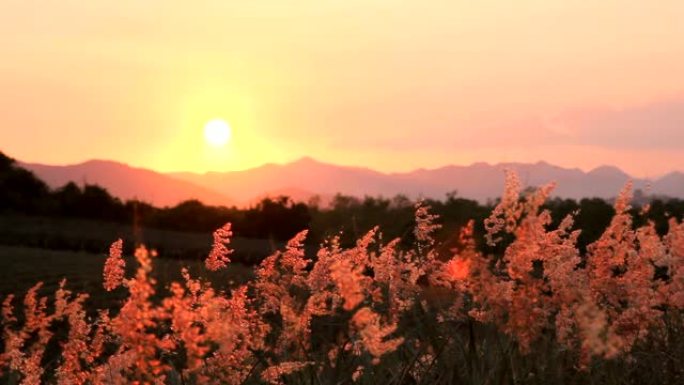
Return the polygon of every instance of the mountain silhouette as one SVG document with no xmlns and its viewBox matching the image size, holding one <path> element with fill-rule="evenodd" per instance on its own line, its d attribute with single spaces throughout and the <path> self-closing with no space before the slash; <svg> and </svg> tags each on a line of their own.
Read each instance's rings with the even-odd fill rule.
<svg viewBox="0 0 684 385">
<path fill-rule="evenodd" d="M 188 199 L 197 199 L 207 204 L 218 205 L 230 205 L 234 203 L 232 199 L 225 195 L 218 192 L 168 175 L 145 169 L 132 167 L 125 164 L 111 161 L 93 160 L 79 164 L 62 166 L 55 166 L 31 163 L 19 163 L 19 165 L 33 172 L 51 187 L 56 188 L 60 187 L 71 181 L 80 184 L 96 184 L 105 188 L 114 196 L 123 199 L 137 199 L 155 204 L 159 206 L 171 206 Z"/>
<path fill-rule="evenodd" d="M 451 165 L 433 169 L 420 169 L 408 172 L 384 173 L 367 168 L 334 165 L 306 157 L 293 162 L 284 164 L 269 164 L 242 171 L 198 173 L 183 172 L 166 174 L 144 169 L 131 167 L 121 163 L 96 160 L 70 166 L 54 166 L 26 163 L 21 164 L 55 188 L 69 181 L 93 183 L 105 187 L 114 195 L 124 199 L 139 198 L 158 205 L 172 205 L 186 199 L 195 198 L 208 204 L 245 206 L 265 196 L 288 195 L 299 201 L 306 201 L 318 194 L 324 203 L 337 193 L 362 197 L 366 195 L 390 197 L 401 193 L 412 198 L 422 197 L 442 199 L 450 192 L 456 192 L 458 196 L 483 202 L 499 197 L 503 188 L 505 169 L 516 171 L 525 187 L 538 186 L 554 181 L 558 184 L 553 196 L 576 199 L 587 197 L 611 198 L 616 196 L 630 178 L 636 189 L 641 189 L 650 194 L 684 198 L 684 173 L 673 172 L 655 180 L 632 178 L 625 172 L 613 166 L 602 166 L 587 172 L 574 168 L 562 168 L 545 162 L 488 164 L 481 162 L 466 166 Z"/>
</svg>

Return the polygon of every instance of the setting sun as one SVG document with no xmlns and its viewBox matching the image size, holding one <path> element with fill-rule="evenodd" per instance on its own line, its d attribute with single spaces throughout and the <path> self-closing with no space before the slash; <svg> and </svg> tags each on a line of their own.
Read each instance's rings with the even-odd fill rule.
<svg viewBox="0 0 684 385">
<path fill-rule="evenodd" d="M 204 134 L 206 142 L 210 145 L 216 147 L 222 147 L 230 140 L 231 136 L 231 129 L 228 123 L 221 119 L 215 119 L 206 123 L 204 127 Z"/>
</svg>

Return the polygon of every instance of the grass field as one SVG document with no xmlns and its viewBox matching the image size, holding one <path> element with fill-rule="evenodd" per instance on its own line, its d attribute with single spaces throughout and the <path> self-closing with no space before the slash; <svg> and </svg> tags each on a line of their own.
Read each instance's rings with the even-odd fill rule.
<svg viewBox="0 0 684 385">
<path fill-rule="evenodd" d="M 387 242 L 376 227 L 347 248 L 332 238 L 313 256 L 305 244 L 307 232 L 300 233 L 256 267 L 228 261 L 244 244 L 231 238 L 229 226 L 215 231 L 209 255 L 199 252 L 195 258 L 161 258 L 141 247 L 132 261 L 130 248 L 135 243 L 115 228 L 90 222 L 71 228 L 48 222 L 31 227 L 31 220 L 4 228 L 25 238 L 55 231 L 67 240 L 98 239 L 100 251 L 92 252 L 0 245 L 0 295 L 16 294 L 16 300 L 2 308 L 4 349 L 0 354 L 0 384 L 104 384 L 153 383 L 162 377 L 165 384 L 300 384 L 315 385 L 364 384 L 424 385 L 441 384 L 616 384 L 681 384 L 684 377 L 684 224 L 672 218 L 666 236 L 658 235 L 652 223 L 636 226 L 629 207 L 631 192 L 628 185 L 614 205 L 615 215 L 599 239 L 583 253 L 577 246 L 578 232 L 572 229 L 572 215 L 553 228 L 549 211 L 541 209 L 551 187 L 521 195 L 517 177 L 510 174 L 504 197 L 485 222 L 486 238 L 495 246 L 505 237 L 511 238 L 501 255 L 479 250 L 472 221 L 459 235 L 459 246 L 448 259 L 440 259 L 434 233 L 441 227 L 424 204 L 416 205 L 414 243 L 404 248 L 399 239 Z M 190 235 L 150 231 L 143 238 L 154 248 L 161 236 L 170 237 L 164 246 L 170 251 L 174 242 L 192 242 Z M 57 290 L 62 279 L 68 279 L 67 290 L 90 294 L 86 303 Z M 38 295 L 28 289 L 40 280 L 45 283 Z M 182 280 L 180 269 L 187 266 L 193 279 Z M 267 249 L 268 242 L 253 241 L 253 246 Z M 110 247 L 111 241 L 119 237 L 129 239 Z M 98 308 L 111 311 L 94 317 Z M 104 280 L 113 292 L 104 292 Z"/>
<path fill-rule="evenodd" d="M 0 245 L 17 246 L 56 250 L 83 251 L 93 253 L 106 253 L 110 244 L 119 238 L 123 239 L 127 250 L 132 251 L 135 243 L 142 243 L 157 250 L 165 258 L 196 260 L 204 258 L 212 247 L 212 233 L 194 233 L 144 228 L 136 230 L 131 225 L 80 219 L 38 217 L 11 215 L 0 215 Z M 278 248 L 282 247 L 284 243 L 265 239 L 252 239 L 233 236 L 231 243 L 236 252 L 233 259 L 249 263 L 257 263 Z"/>
<path fill-rule="evenodd" d="M 82 252 L 59 251 L 36 248 L 5 246 L 0 246 L 0 296 L 4 297 L 11 293 L 21 298 L 35 283 L 43 282 L 41 293 L 45 295 L 53 295 L 62 279 L 67 279 L 67 288 L 75 292 L 89 293 L 90 297 L 88 304 L 90 308 L 99 308 L 116 306 L 125 297 L 125 293 L 119 292 L 107 293 L 102 286 L 102 272 L 106 257 L 106 253 L 97 254 Z M 180 269 L 186 266 L 193 276 L 201 276 L 210 279 L 215 287 L 225 289 L 247 281 L 253 274 L 249 268 L 240 264 L 230 264 L 228 269 L 217 272 L 207 271 L 202 260 L 185 260 L 158 258 L 153 261 L 153 275 L 158 281 L 158 288 L 165 288 L 172 280 L 181 281 Z M 135 261 L 130 257 L 126 257 L 129 277 L 136 266 Z"/>
</svg>

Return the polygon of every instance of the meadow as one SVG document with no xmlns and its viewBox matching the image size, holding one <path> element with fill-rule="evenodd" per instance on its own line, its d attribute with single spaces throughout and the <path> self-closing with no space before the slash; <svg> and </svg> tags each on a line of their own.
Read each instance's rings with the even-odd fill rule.
<svg viewBox="0 0 684 385">
<path fill-rule="evenodd" d="M 0 244 L 10 246 L 57 250 L 84 252 L 94 254 L 104 254 L 113 239 L 125 239 L 131 253 L 136 243 L 144 243 L 164 254 L 164 259 L 178 259 L 200 261 L 205 257 L 211 248 L 211 233 L 177 231 L 149 228 L 142 229 L 126 224 L 78 218 L 61 218 L 19 215 L 1 215 L 0 220 Z M 268 239 L 236 237 L 232 241 L 239 248 L 238 256 L 242 262 L 256 263 L 279 247 L 283 246 L 284 242 Z"/>
<path fill-rule="evenodd" d="M 229 224 L 216 230 L 205 261 L 160 258 L 157 251 L 138 244 L 134 251 L 121 240 L 112 239 L 109 255 L 1 247 L 3 282 L 23 282 L 19 285 L 2 283 L 4 297 L 2 310 L 3 348 L 0 358 L 1 381 L 12 384 L 354 384 L 680 384 L 684 379 L 684 224 L 672 217 L 665 235 L 659 235 L 653 222 L 638 220 L 647 214 L 648 206 L 635 215 L 631 210 L 632 192 L 628 185 L 615 201 L 613 218 L 598 239 L 581 251 L 577 246 L 580 230 L 574 228 L 574 212 L 555 226 L 544 204 L 553 190 L 553 184 L 522 193 L 517 176 L 509 173 L 503 197 L 483 224 L 489 247 L 501 246 L 502 253 L 485 253 L 475 240 L 473 221 L 457 231 L 453 248 L 445 249 L 433 238 L 441 223 L 424 202 L 415 204 L 414 244 L 406 246 L 398 239 L 384 239 L 381 228 L 374 228 L 347 248 L 335 235 L 323 242 L 314 257 L 304 247 L 308 231 L 302 231 L 252 269 L 230 261 L 240 248 Z M 29 287 L 32 278 L 47 284 Z"/>
<path fill-rule="evenodd" d="M 126 293 L 109 293 L 102 287 L 102 269 L 107 258 L 106 253 L 94 253 L 54 250 L 39 248 L 8 246 L 0 246 L 0 296 L 4 297 L 16 293 L 25 293 L 38 282 L 44 283 L 39 292 L 43 295 L 53 294 L 58 288 L 61 281 L 66 278 L 70 290 L 89 294 L 88 307 L 94 311 L 99 308 L 113 308 L 119 306 Z M 228 268 L 219 272 L 208 271 L 201 260 L 158 258 L 154 262 L 154 277 L 159 283 L 160 287 L 168 286 L 171 282 L 182 279 L 181 270 L 184 266 L 195 275 L 200 275 L 212 281 L 215 287 L 227 287 L 232 281 L 233 285 L 244 283 L 254 275 L 249 267 L 236 263 L 231 264 Z M 129 274 L 134 272 L 135 260 L 132 255 L 126 258 Z"/>
</svg>

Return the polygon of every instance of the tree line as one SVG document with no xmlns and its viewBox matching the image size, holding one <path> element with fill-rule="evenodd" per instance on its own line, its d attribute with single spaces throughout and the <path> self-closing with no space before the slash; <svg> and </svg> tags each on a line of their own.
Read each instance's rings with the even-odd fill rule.
<svg viewBox="0 0 684 385">
<path fill-rule="evenodd" d="M 54 190 L 29 171 L 19 166 L 15 160 L 0 152 L 0 214 L 41 216 L 61 218 L 78 218 L 129 224 L 135 227 L 188 232 L 208 233 L 228 222 L 232 222 L 235 235 L 250 238 L 265 238 L 280 241 L 287 240 L 303 229 L 310 229 L 309 242 L 318 244 L 330 236 L 340 235 L 341 244 L 349 244 L 375 226 L 380 226 L 386 239 L 400 237 L 405 244 L 413 244 L 414 202 L 401 194 L 391 198 L 369 196 L 362 198 L 337 194 L 327 207 L 321 207 L 314 201 L 307 203 L 295 202 L 287 196 L 265 198 L 248 208 L 210 206 L 196 200 L 188 200 L 171 207 L 157 207 L 149 203 L 137 200 L 122 201 L 100 186 L 87 184 L 80 186 L 72 182 Z M 438 214 L 443 227 L 437 235 L 445 250 L 456 245 L 459 230 L 471 220 L 475 221 L 476 236 L 483 248 L 483 222 L 496 202 L 481 204 L 476 201 L 462 198 L 455 191 L 442 199 L 425 199 L 434 214 Z M 556 198 L 548 201 L 545 206 L 551 213 L 556 226 L 568 214 L 575 213 L 575 227 L 582 230 L 578 246 L 584 251 L 587 245 L 597 239 L 610 222 L 614 211 L 610 202 L 595 197 L 578 200 Z M 684 213 L 684 200 L 658 197 L 649 200 L 650 210 L 642 213 L 639 201 L 632 210 L 637 222 L 655 221 L 657 232 L 665 234 L 669 217 L 681 218 Z M 507 247 L 505 241 L 498 248 Z"/>
</svg>

